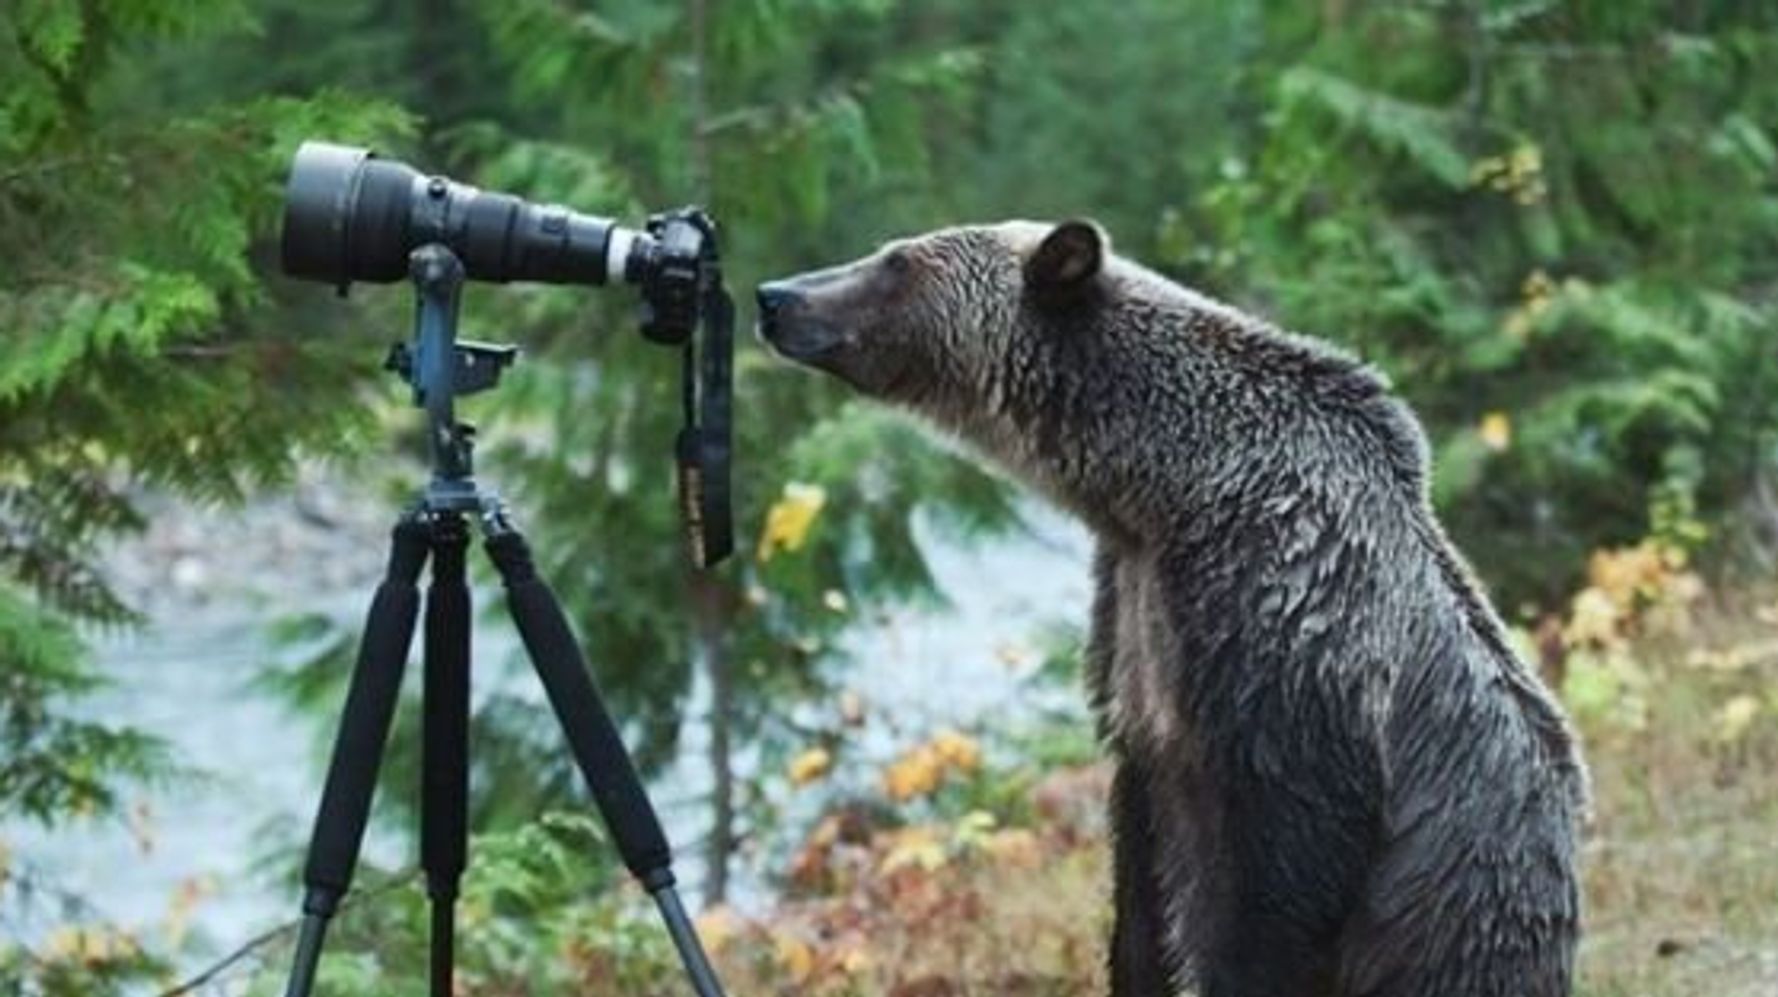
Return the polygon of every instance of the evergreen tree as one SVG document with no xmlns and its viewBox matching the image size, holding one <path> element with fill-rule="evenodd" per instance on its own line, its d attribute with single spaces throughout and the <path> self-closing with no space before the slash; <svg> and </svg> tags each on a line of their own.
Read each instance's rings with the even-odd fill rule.
<svg viewBox="0 0 1778 997">
<path fill-rule="evenodd" d="M 253 249 L 274 218 L 283 166 L 297 139 L 314 132 L 366 135 L 400 127 L 397 114 L 337 97 L 269 98 L 156 114 L 133 107 L 127 84 L 143 49 L 209 31 L 251 29 L 252 21 L 237 3 L 128 0 L 75 4 L 46 0 L 9 5 L 0 14 L 0 288 L 0 812 L 52 823 L 117 807 L 119 785 L 165 769 L 159 745 L 116 725 L 70 718 L 79 697 L 103 681 L 85 657 L 76 624 L 131 624 L 135 617 L 107 586 L 99 562 L 103 544 L 144 525 L 135 497 L 144 486 L 208 503 L 236 501 L 255 488 L 286 479 L 299 455 L 348 447 L 364 421 L 349 397 L 355 369 L 330 343 L 269 319 Z M 10 948 L 0 959 L 0 990 L 33 993 L 88 993 L 102 981 L 147 970 L 151 963 L 132 945 L 117 944 L 94 958 L 82 951 L 38 955 Z M 25 855 L 0 864 L 0 904 L 21 904 L 48 891 Z"/>
<path fill-rule="evenodd" d="M 1191 202 L 1170 232 L 1172 259 L 1189 274 L 1252 302 L 1291 326 L 1346 342 L 1388 371 L 1430 424 L 1439 456 L 1436 496 L 1460 542 L 1507 597 L 1549 605 L 1567 592 L 1592 549 L 1662 531 L 1682 547 L 1696 547 L 1712 527 L 1715 552 L 1731 557 L 1763 530 L 1766 565 L 1772 564 L 1773 511 L 1747 505 L 1762 480 L 1769 496 L 1778 428 L 1778 366 L 1771 361 L 1775 313 L 1769 299 L 1778 217 L 1773 13 L 1738 4 L 1552 3 L 1385 3 L 1280 9 L 1266 20 L 1265 58 L 1250 64 L 1248 87 L 1270 101 L 1246 153 L 1228 163 L 1228 177 Z"/>
</svg>

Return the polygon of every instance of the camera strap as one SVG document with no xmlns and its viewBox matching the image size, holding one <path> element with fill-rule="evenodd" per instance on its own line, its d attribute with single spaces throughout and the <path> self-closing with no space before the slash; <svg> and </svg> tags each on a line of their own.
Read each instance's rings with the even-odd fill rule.
<svg viewBox="0 0 1778 997">
<path fill-rule="evenodd" d="M 682 520 L 691 561 L 701 568 L 713 567 L 733 552 L 733 529 L 730 505 L 731 475 L 733 371 L 732 366 L 734 306 L 721 281 L 720 273 L 713 259 L 709 262 L 712 272 L 701 301 L 701 336 L 686 337 L 681 393 L 685 420 L 676 445 Z"/>
</svg>

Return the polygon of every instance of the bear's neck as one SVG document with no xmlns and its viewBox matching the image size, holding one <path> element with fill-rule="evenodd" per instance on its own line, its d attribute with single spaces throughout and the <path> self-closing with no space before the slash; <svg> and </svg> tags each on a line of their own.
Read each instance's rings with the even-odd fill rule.
<svg viewBox="0 0 1778 997">
<path fill-rule="evenodd" d="M 1247 516 L 1265 516 L 1266 501 L 1307 483 L 1316 490 L 1382 489 L 1408 511 L 1422 503 L 1425 460 L 1423 437 L 1408 410 L 1387 394 L 1387 383 L 1359 363 L 1311 341 L 1279 332 L 1247 316 L 1170 285 L 1058 341 L 1050 363 L 1035 365 L 1043 373 L 1009 389 L 1008 405 L 956 428 L 1019 477 L 1114 541 L 1148 545 L 1178 535 L 1182 526 L 1211 519 L 1236 525 Z"/>
</svg>

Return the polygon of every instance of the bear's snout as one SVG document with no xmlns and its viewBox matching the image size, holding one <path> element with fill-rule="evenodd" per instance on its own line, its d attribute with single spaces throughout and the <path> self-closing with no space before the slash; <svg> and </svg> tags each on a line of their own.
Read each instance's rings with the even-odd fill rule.
<svg viewBox="0 0 1778 997">
<path fill-rule="evenodd" d="M 799 361 L 813 361 L 839 344 L 842 338 L 832 326 L 811 314 L 806 293 L 795 286 L 795 279 L 768 282 L 757 288 L 758 324 L 757 330 L 761 338 L 787 358 Z"/>
<path fill-rule="evenodd" d="M 784 281 L 775 281 L 760 285 L 756 293 L 761 330 L 769 334 L 782 313 L 801 300 L 801 294 Z"/>
</svg>

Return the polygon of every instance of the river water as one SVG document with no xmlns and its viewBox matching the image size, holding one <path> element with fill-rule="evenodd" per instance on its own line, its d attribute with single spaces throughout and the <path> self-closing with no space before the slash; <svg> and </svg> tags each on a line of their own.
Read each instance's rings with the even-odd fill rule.
<svg viewBox="0 0 1778 997">
<path fill-rule="evenodd" d="M 181 969 L 195 969 L 246 938 L 295 914 L 297 891 L 287 880 L 290 849 L 302 841 L 319 791 L 324 719 L 303 719 L 252 683 L 282 653 L 268 635 L 269 622 L 295 612 L 318 612 L 356 622 L 382 569 L 389 503 L 356 495 L 325 470 L 313 470 L 291 494 L 228 513 L 165 507 L 146 535 L 116 552 L 109 568 L 127 599 L 147 612 L 148 624 L 130 632 L 93 635 L 96 659 L 115 684 L 83 703 L 82 712 L 139 728 L 168 742 L 174 758 L 198 771 L 171 784 L 132 792 L 124 816 L 59 827 L 53 834 L 18 822 L 0 823 L 15 865 L 92 902 L 88 917 L 115 922 L 154 940 L 182 936 Z M 1033 508 L 1028 533 L 965 550 L 924 531 L 922 539 L 948 607 L 940 612 L 895 612 L 850 634 L 848 648 L 856 662 L 846 681 L 879 712 L 904 715 L 908 729 L 996 722 L 1019 708 L 1018 670 L 1007 665 L 1040 624 L 1057 619 L 1083 620 L 1088 606 L 1087 537 L 1055 513 Z M 695 724 L 685 734 L 686 758 L 653 787 L 658 800 L 695 799 L 704 786 L 696 758 L 708 732 Z M 366 858 L 393 867 L 410 861 L 408 838 L 397 829 L 373 827 Z M 514 641 L 502 621 L 476 627 L 476 660 L 505 660 Z M 672 838 L 689 842 L 701 832 L 702 813 L 669 804 L 663 808 Z M 8 931 L 33 935 L 68 914 L 46 904 Z M 679 861 L 682 880 L 696 884 L 701 878 L 692 854 Z M 763 899 L 758 878 L 741 876 L 741 894 Z M 477 592 L 477 605 L 488 605 L 493 593 Z"/>
</svg>

